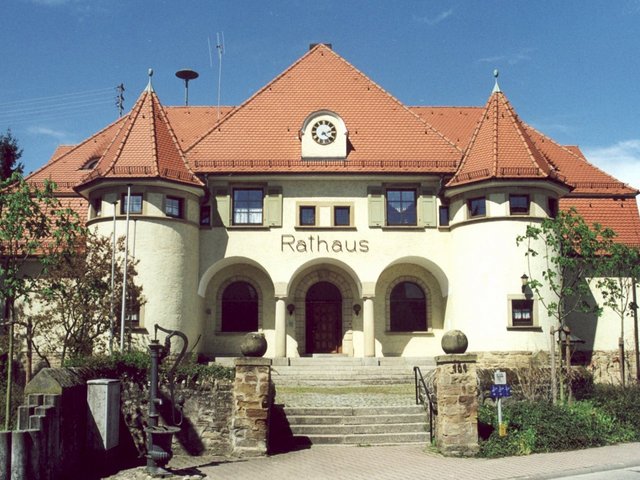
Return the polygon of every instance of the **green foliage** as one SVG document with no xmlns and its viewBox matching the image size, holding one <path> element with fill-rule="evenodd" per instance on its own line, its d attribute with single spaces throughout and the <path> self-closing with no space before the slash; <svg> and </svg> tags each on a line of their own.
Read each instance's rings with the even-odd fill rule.
<svg viewBox="0 0 640 480">
<path fill-rule="evenodd" d="M 116 352 L 112 355 L 78 356 L 70 358 L 64 362 L 64 367 L 81 367 L 90 369 L 96 372 L 96 374 L 109 378 L 117 378 L 123 381 L 130 381 L 134 383 L 142 384 L 146 383 L 151 364 L 148 352 L 134 351 L 128 352 Z"/>
<path fill-rule="evenodd" d="M 602 265 L 600 261 L 601 255 L 611 249 L 615 235 L 613 231 L 598 224 L 589 225 L 574 209 L 559 212 L 556 218 L 546 218 L 538 225 L 532 224 L 528 225 L 524 235 L 518 236 L 516 240 L 518 245 L 524 244 L 526 248 L 525 255 L 527 259 L 529 279 L 528 286 L 547 310 L 548 315 L 556 319 L 558 325 L 564 325 L 567 317 L 574 312 L 580 311 L 600 314 L 599 307 L 588 303 L 585 299 L 590 293 L 590 288 L 585 278 L 597 275 Z M 534 267 L 530 260 L 535 257 L 541 257 L 538 262 L 543 267 Z M 548 289 L 552 294 L 545 296 L 544 289 Z"/>
<path fill-rule="evenodd" d="M 480 431 L 484 433 L 480 446 L 480 456 L 491 457 L 560 451 L 579 449 L 635 440 L 638 436 L 632 427 L 619 421 L 614 415 L 590 401 L 585 400 L 568 405 L 554 405 L 544 402 L 508 402 L 503 405 L 503 420 L 507 425 L 507 436 L 501 438 L 498 433 L 496 406 L 483 405 L 479 410 Z"/>
<path fill-rule="evenodd" d="M 188 386 L 193 386 L 202 383 L 210 383 L 218 379 L 232 380 L 234 377 L 234 369 L 215 364 L 209 365 L 187 362 L 189 363 L 181 363 L 176 371 L 176 383 L 180 382 L 185 384 Z M 166 371 L 168 366 L 164 365 Z"/>
<path fill-rule="evenodd" d="M 23 164 L 18 162 L 22 155 L 22 149 L 19 148 L 17 141 L 13 136 L 9 128 L 6 133 L 0 135 L 0 181 L 8 179 L 15 172 L 22 174 L 24 166 Z"/>
<path fill-rule="evenodd" d="M 118 352 L 111 356 L 103 355 L 70 358 L 63 366 L 70 367 L 81 367 L 93 369 L 97 374 L 120 379 L 124 382 L 128 381 L 142 385 L 146 385 L 151 365 L 149 352 L 132 351 L 123 353 Z M 177 367 L 175 374 L 175 382 L 191 387 L 212 382 L 219 379 L 231 380 L 234 376 L 234 369 L 216 365 L 207 365 L 184 361 Z M 166 374 L 173 364 L 172 359 L 165 360 L 161 364 L 160 372 L 161 382 L 167 382 Z"/>
<path fill-rule="evenodd" d="M 613 417 L 621 424 L 631 429 L 634 434 L 633 441 L 640 441 L 640 385 L 636 385 L 625 387 L 609 385 L 596 385 L 592 395 L 592 401 L 595 406 Z"/>
<path fill-rule="evenodd" d="M 125 248 L 123 237 L 116 242 L 114 253 L 112 239 L 87 232 L 85 245 L 75 254 L 62 257 L 56 264 L 51 267 L 46 277 L 41 279 L 36 297 L 41 302 L 42 306 L 33 318 L 45 349 L 37 351 L 43 359 L 49 354 L 55 354 L 64 362 L 68 356 L 76 357 L 90 356 L 101 348 L 106 351 L 105 333 L 109 331 L 111 323 L 116 323 L 111 314 L 113 308 L 119 298 L 116 292 L 122 292 L 122 267 Z M 127 277 L 128 313 L 138 311 L 143 301 L 140 287 L 135 284 L 136 273 L 136 262 L 129 260 Z M 111 278 L 112 258 L 115 258 L 114 292 L 111 291 Z"/>
</svg>

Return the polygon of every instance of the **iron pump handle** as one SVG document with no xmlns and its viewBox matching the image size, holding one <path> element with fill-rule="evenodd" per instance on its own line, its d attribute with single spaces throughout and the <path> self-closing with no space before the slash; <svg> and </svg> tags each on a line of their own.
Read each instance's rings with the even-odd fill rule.
<svg viewBox="0 0 640 480">
<path fill-rule="evenodd" d="M 171 396 L 173 423 L 176 425 L 181 425 L 183 418 L 183 409 L 184 401 L 181 397 L 178 401 L 177 406 L 174 398 L 175 382 L 175 372 L 178 366 L 181 362 L 186 354 L 188 346 L 188 338 L 184 333 L 178 330 L 172 330 L 166 329 L 155 323 L 154 328 L 154 334 L 156 341 L 158 330 L 168 334 L 165 338 L 165 344 L 163 350 L 163 356 L 168 355 L 170 352 L 171 338 L 176 335 L 182 339 L 182 347 L 179 354 L 171 368 L 167 374 Z M 175 409 L 180 410 L 180 420 L 176 421 Z"/>
</svg>

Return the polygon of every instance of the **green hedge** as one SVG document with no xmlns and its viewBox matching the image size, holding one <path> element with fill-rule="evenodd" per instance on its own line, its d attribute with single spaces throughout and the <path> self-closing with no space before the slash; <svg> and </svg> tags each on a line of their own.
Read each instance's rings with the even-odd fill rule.
<svg viewBox="0 0 640 480">
<path fill-rule="evenodd" d="M 577 401 L 571 405 L 554 405 L 543 402 L 513 402 L 503 405 L 503 420 L 507 425 L 507 435 L 501 438 L 498 433 L 496 406 L 482 405 L 479 410 L 479 429 L 481 433 L 480 456 L 494 457 L 579 449 L 636 440 L 638 435 L 637 430 L 632 425 L 618 420 L 615 415 L 601 407 L 592 400 Z"/>
<path fill-rule="evenodd" d="M 84 367 L 93 369 L 101 375 L 141 384 L 146 383 L 151 365 L 150 356 L 147 352 L 132 351 L 124 353 L 115 353 L 111 356 L 96 356 L 71 359 L 64 364 L 68 367 Z M 219 379 L 232 379 L 234 375 L 234 369 L 215 365 L 207 365 L 184 361 L 182 361 L 175 373 L 176 377 L 174 382 L 193 387 L 204 382 L 210 382 Z M 173 364 L 173 359 L 161 363 L 160 373 L 161 381 L 166 381 L 166 374 Z"/>
</svg>

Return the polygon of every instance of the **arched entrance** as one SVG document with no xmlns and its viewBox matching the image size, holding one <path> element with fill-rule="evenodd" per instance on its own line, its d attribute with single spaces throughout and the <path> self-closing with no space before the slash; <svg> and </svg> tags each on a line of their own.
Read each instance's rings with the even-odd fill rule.
<svg viewBox="0 0 640 480">
<path fill-rule="evenodd" d="M 306 324 L 306 353 L 341 353 L 342 343 L 342 295 L 339 289 L 333 283 L 321 281 L 312 285 L 308 290 L 305 298 Z"/>
</svg>

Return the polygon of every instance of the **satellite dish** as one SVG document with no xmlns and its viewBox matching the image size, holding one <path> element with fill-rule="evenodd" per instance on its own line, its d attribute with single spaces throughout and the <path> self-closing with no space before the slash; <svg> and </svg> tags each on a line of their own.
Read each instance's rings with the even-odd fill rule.
<svg viewBox="0 0 640 480">
<path fill-rule="evenodd" d="M 189 81 L 198 78 L 199 74 L 195 71 L 190 69 L 181 69 L 174 74 L 179 78 L 185 81 L 185 105 L 188 106 L 188 85 Z"/>
</svg>

